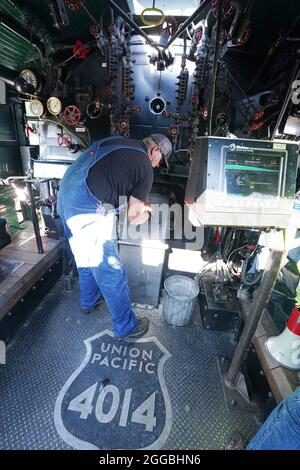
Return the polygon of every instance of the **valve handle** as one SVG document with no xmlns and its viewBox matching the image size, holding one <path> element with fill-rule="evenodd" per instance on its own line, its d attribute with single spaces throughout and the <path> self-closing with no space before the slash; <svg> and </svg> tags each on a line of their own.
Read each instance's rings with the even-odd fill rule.
<svg viewBox="0 0 300 470">
<path fill-rule="evenodd" d="M 81 113 L 79 108 L 75 105 L 70 105 L 66 107 L 64 111 L 63 116 L 67 124 L 72 125 L 73 125 L 77 124 L 80 120 Z"/>
<path fill-rule="evenodd" d="M 70 10 L 74 12 L 79 10 L 84 2 L 84 0 L 65 0 L 65 3 L 66 5 L 69 9 Z"/>
</svg>

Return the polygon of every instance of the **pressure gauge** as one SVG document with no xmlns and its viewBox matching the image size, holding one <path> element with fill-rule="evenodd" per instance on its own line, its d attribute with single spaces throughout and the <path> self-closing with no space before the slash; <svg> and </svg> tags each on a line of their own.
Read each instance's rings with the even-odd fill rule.
<svg viewBox="0 0 300 470">
<path fill-rule="evenodd" d="M 24 80 L 36 90 L 37 90 L 39 84 L 37 75 L 31 70 L 29 69 L 23 69 L 20 73 L 19 78 L 23 79 Z"/>
<path fill-rule="evenodd" d="M 43 116 L 42 115 L 44 111 L 43 105 L 39 100 L 35 99 L 29 103 L 29 107 L 32 114 L 33 115 L 37 117 Z"/>
<path fill-rule="evenodd" d="M 59 115 L 62 110 L 62 104 L 58 97 L 53 96 L 49 98 L 47 102 L 47 108 L 50 114 L 51 113 L 53 115 Z"/>
</svg>

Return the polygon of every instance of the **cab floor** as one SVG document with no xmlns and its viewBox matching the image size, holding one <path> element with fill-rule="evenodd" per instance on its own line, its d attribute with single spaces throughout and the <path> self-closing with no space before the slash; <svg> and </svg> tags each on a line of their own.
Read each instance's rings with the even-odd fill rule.
<svg viewBox="0 0 300 470">
<path fill-rule="evenodd" d="M 195 310 L 192 322 L 186 326 L 176 327 L 165 322 L 160 308 L 151 310 L 134 309 L 138 315 L 146 315 L 150 320 L 150 327 L 145 339 L 125 345 L 113 339 L 110 317 L 105 304 L 98 310 L 89 315 L 82 314 L 79 307 L 79 292 L 76 282 L 72 293 L 65 293 L 60 279 L 8 345 L 6 365 L 0 365 L 0 449 L 69 449 L 73 448 L 114 449 L 222 449 L 227 435 L 232 431 L 240 432 L 247 442 L 258 428 L 258 423 L 254 417 L 243 415 L 228 410 L 224 398 L 217 361 L 219 356 L 232 357 L 234 347 L 229 334 L 202 329 L 199 312 Z M 101 385 L 96 393 L 96 383 Z"/>
</svg>

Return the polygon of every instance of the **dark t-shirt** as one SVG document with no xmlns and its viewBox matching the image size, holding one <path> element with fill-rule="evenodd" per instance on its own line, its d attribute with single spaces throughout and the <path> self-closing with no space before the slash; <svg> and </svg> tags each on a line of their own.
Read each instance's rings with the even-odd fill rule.
<svg viewBox="0 0 300 470">
<path fill-rule="evenodd" d="M 102 143 L 103 147 L 107 145 L 131 145 L 138 148 L 136 150 L 123 147 L 110 153 L 94 164 L 89 171 L 87 179 L 87 183 L 90 190 L 98 199 L 115 207 L 119 207 L 119 198 L 123 196 L 132 196 L 144 202 L 148 202 L 149 195 L 153 182 L 153 170 L 149 159 L 146 153 L 146 147 L 141 141 L 125 138 L 117 139 Z"/>
</svg>

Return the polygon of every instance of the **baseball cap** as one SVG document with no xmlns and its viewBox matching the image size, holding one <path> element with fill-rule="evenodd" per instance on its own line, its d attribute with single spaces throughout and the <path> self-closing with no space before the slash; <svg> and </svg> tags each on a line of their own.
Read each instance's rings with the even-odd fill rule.
<svg viewBox="0 0 300 470">
<path fill-rule="evenodd" d="M 166 166 L 168 169 L 168 160 L 172 152 L 172 145 L 170 141 L 165 135 L 161 134 L 154 134 L 150 135 L 150 137 L 160 148 L 161 151 L 163 155 Z"/>
</svg>

